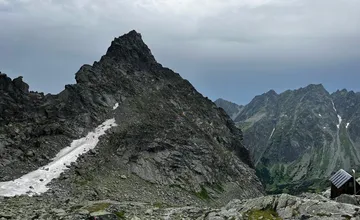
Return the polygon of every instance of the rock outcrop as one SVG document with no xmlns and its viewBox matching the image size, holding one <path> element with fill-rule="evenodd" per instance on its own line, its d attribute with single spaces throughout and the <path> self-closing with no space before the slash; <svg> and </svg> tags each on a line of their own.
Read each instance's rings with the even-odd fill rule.
<svg viewBox="0 0 360 220">
<path fill-rule="evenodd" d="M 107 119 L 114 117 L 118 126 L 111 128 L 93 151 L 79 158 L 76 165 L 69 167 L 71 169 L 51 184 L 52 190 L 43 196 L 71 197 L 96 199 L 103 198 L 117 199 L 130 196 L 139 201 L 150 201 L 154 198 L 162 198 L 177 202 L 202 201 L 206 200 L 224 203 L 234 198 L 249 198 L 262 195 L 264 189 L 255 174 L 248 150 L 242 145 L 242 134 L 229 117 L 212 102 L 198 93 L 192 85 L 177 74 L 157 62 L 139 33 L 132 31 L 122 36 L 114 39 L 106 54 L 97 62 L 92 65 L 83 65 L 76 74 L 76 85 L 65 85 L 65 90 L 56 95 L 29 92 L 28 87 L 20 78 L 12 80 L 3 73 L 0 78 L 0 181 L 8 181 L 19 177 L 46 164 L 63 148 L 70 145 L 73 140 L 83 137 Z M 177 192 L 180 199 L 173 198 Z M 156 195 L 161 191 L 163 195 Z"/>
</svg>

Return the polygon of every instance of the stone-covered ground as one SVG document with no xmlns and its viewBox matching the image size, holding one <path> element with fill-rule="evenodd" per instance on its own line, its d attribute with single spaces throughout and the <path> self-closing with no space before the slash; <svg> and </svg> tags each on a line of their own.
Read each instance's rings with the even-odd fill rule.
<svg viewBox="0 0 360 220">
<path fill-rule="evenodd" d="M 209 207 L 204 204 L 196 206 L 191 205 L 187 206 L 170 206 L 164 203 L 152 202 L 144 203 L 132 201 L 114 201 L 110 200 L 88 201 L 79 203 L 69 199 L 48 198 L 47 200 L 43 197 L 20 197 L 9 199 L 0 199 L 0 219 L 58 219 L 75 220 L 88 219 L 92 216 L 103 216 L 103 219 L 130 219 L 134 220 L 141 219 L 165 219 L 163 220 L 171 219 L 224 220 L 271 219 L 275 220 L 284 219 L 307 219 L 314 220 L 318 219 L 339 220 L 360 219 L 360 207 L 356 205 L 336 202 L 318 194 L 303 194 L 297 197 L 286 194 L 281 194 L 256 198 L 247 200 L 234 200 L 221 208 Z"/>
</svg>

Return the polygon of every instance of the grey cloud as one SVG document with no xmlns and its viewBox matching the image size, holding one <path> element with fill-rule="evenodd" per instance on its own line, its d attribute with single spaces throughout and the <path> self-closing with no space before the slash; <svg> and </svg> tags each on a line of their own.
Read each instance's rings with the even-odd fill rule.
<svg viewBox="0 0 360 220">
<path fill-rule="evenodd" d="M 145 40 L 159 61 L 181 73 L 203 91 L 214 96 L 213 89 L 219 79 L 229 82 L 233 79 L 239 80 L 240 85 L 256 73 L 259 79 L 284 74 L 290 75 L 295 70 L 312 71 L 313 75 L 330 68 L 329 63 L 334 63 L 354 71 L 359 71 L 351 66 L 353 62 L 360 60 L 360 13 L 360 1 L 354 0 L 239 0 L 211 0 L 183 0 L 181 5 L 174 0 L 163 1 L 135 0 L 66 0 L 60 1 L 24 0 L 0 1 L 0 24 L 2 31 L 0 38 L 0 69 L 14 75 L 23 75 L 38 90 L 44 89 L 51 92 L 59 91 L 63 86 L 60 82 L 73 82 L 73 75 L 82 63 L 91 63 L 99 58 L 106 50 L 113 38 L 134 29 L 142 33 Z M 49 88 L 41 84 L 50 79 Z M 54 74 L 57 81 L 50 81 Z M 206 82 L 200 81 L 206 77 Z"/>
</svg>

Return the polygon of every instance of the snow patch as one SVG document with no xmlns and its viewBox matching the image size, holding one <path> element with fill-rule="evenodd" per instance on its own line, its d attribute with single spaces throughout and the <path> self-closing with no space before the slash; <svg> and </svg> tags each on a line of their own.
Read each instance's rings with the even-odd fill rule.
<svg viewBox="0 0 360 220">
<path fill-rule="evenodd" d="M 333 101 L 331 101 L 333 106 L 334 111 L 337 112 L 337 108 L 336 110 L 335 105 Z"/>
<path fill-rule="evenodd" d="M 338 129 L 340 129 L 340 126 L 342 122 L 342 117 L 339 115 L 337 115 L 339 122 L 339 124 L 337 126 Z M 337 112 L 337 108 L 336 110 L 335 105 L 333 101 L 331 100 L 333 107 L 334 111 Z"/>
<path fill-rule="evenodd" d="M 350 123 L 347 123 L 346 125 L 346 129 L 349 127 Z"/>
<path fill-rule="evenodd" d="M 117 109 L 119 107 L 119 103 L 117 103 L 113 106 L 113 110 Z"/>
<path fill-rule="evenodd" d="M 326 127 L 323 127 L 323 129 L 326 129 Z"/>
<path fill-rule="evenodd" d="M 338 130 L 339 129 L 342 122 L 342 119 L 340 115 L 337 115 L 337 116 L 339 120 L 339 124 L 337 126 Z"/>
<path fill-rule="evenodd" d="M 269 138 L 270 139 L 271 139 L 275 131 L 275 128 L 273 128 L 272 132 Z"/>
<path fill-rule="evenodd" d="M 61 173 L 68 169 L 67 167 L 73 162 L 75 162 L 80 155 L 85 153 L 92 149 L 97 145 L 100 136 L 104 135 L 106 130 L 110 129 L 113 126 L 117 126 L 115 119 L 109 119 L 95 129 L 95 131 L 89 133 L 86 137 L 73 141 L 70 146 L 66 147 L 59 152 L 52 160 L 49 164 L 25 175 L 15 180 L 11 181 L 4 182 L 0 182 L 0 196 L 8 197 L 12 197 L 18 195 L 22 195 L 27 194 L 31 196 L 35 194 L 40 194 L 45 192 L 49 189 L 46 185 L 54 179 L 59 177 Z"/>
<path fill-rule="evenodd" d="M 323 115 L 319 114 L 318 113 L 319 117 L 323 117 L 321 116 Z"/>
</svg>

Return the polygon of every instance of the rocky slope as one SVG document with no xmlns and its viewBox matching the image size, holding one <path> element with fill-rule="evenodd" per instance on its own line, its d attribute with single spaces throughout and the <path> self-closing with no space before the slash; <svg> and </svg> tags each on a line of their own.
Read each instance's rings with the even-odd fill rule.
<svg viewBox="0 0 360 220">
<path fill-rule="evenodd" d="M 267 186 L 267 190 L 271 192 L 287 192 L 296 193 L 303 190 L 323 188 L 328 177 L 340 168 L 350 171 L 353 168 L 359 168 L 360 162 L 360 141 L 359 137 L 360 131 L 359 123 L 360 117 L 360 93 L 349 92 L 345 90 L 339 91 L 332 94 L 326 91 L 322 85 L 311 85 L 294 91 L 289 90 L 279 94 L 273 91 L 257 96 L 248 104 L 234 120 L 237 125 L 242 128 L 244 135 L 244 142 L 251 152 L 252 159 L 256 166 L 258 175 Z"/>
<path fill-rule="evenodd" d="M 65 85 L 65 90 L 56 95 L 29 92 L 29 87 L 21 78 L 11 79 L 4 74 L 0 75 L 0 184 L 5 192 L 4 182 L 13 180 L 42 167 L 46 172 L 46 166 L 59 151 L 67 146 L 80 145 L 88 133 L 108 119 L 114 119 L 117 124 L 108 130 L 100 138 L 95 149 L 79 157 L 76 164 L 66 165 L 68 170 L 50 184 L 50 189 L 39 198 L 51 205 L 64 203 L 68 198 L 77 203 L 84 201 L 104 199 L 162 203 L 179 205 L 208 203 L 223 204 L 234 198 L 252 198 L 263 194 L 263 187 L 255 174 L 248 150 L 242 145 L 242 134 L 229 117 L 212 102 L 199 94 L 189 82 L 157 62 L 139 33 L 132 31 L 114 40 L 104 56 L 92 65 L 83 65 L 76 74 L 76 85 Z M 11 198 L 0 201 L 0 208 L 11 202 Z M 19 198 L 26 200 L 26 195 Z M 34 189 L 30 186 L 29 193 Z"/>
<path fill-rule="evenodd" d="M 329 220 L 353 220 L 360 219 L 360 206 L 356 205 L 333 201 L 320 195 L 314 194 L 303 194 L 297 197 L 286 194 L 274 195 L 244 200 L 233 200 L 224 206 L 218 208 L 194 206 L 176 206 L 172 207 L 165 204 L 157 203 L 150 203 L 126 201 L 117 201 L 109 200 L 91 201 L 76 203 L 68 200 L 60 205 L 53 207 L 43 201 L 42 198 L 27 197 L 26 199 L 19 197 L 7 202 L 0 211 L 0 219 L 44 219 L 85 220 L 92 216 L 98 217 L 98 219 L 109 220 L 123 219 L 136 220 L 168 220 L 172 219 L 177 220 L 188 220 L 192 219 L 201 220 L 301 220 L 307 219 L 312 220 L 324 219 Z M 29 202 L 35 203 L 29 208 Z"/>
<path fill-rule="evenodd" d="M 221 99 L 217 99 L 214 103 L 218 106 L 221 106 L 230 117 L 233 120 L 235 120 L 239 114 L 240 114 L 244 107 L 245 106 L 235 104 L 235 103 L 230 102 L 220 98 Z"/>
</svg>

